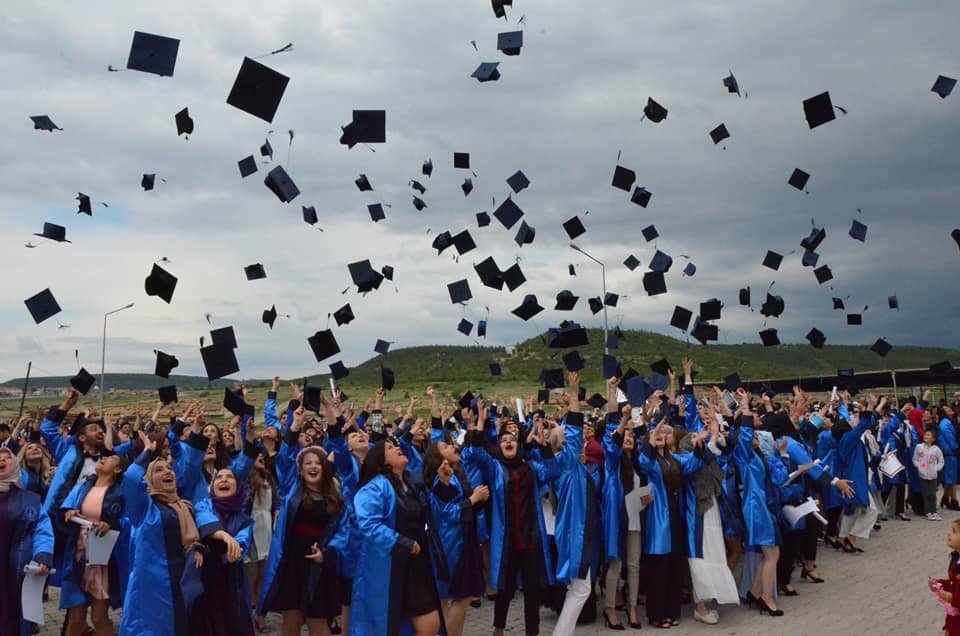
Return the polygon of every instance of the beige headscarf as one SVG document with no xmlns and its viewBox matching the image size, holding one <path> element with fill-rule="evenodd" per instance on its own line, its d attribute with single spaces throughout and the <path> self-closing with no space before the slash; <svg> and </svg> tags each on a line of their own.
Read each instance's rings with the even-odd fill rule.
<svg viewBox="0 0 960 636">
<path fill-rule="evenodd" d="M 8 492 L 13 487 L 18 489 L 22 488 L 21 479 L 21 473 L 18 458 L 8 447 L 0 447 L 0 451 L 9 454 L 11 459 L 10 468 L 5 474 L 0 475 L 0 492 Z"/>
<path fill-rule="evenodd" d="M 158 462 L 165 461 L 161 459 L 155 459 L 148 466 L 145 477 L 148 493 L 154 500 L 169 506 L 177 513 L 180 529 L 182 547 L 185 554 L 200 542 L 200 535 L 194 519 L 194 509 L 190 502 L 179 497 L 175 488 L 171 490 L 164 488 L 154 482 L 154 473 Z"/>
</svg>

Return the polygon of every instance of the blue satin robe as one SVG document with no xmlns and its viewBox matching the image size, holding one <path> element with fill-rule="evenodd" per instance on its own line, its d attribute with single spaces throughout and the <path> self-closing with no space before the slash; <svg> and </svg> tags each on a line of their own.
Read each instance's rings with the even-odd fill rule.
<svg viewBox="0 0 960 636">
<path fill-rule="evenodd" d="M 605 478 L 603 483 L 601 508 L 604 542 L 604 561 L 608 562 L 614 559 L 623 560 L 625 552 L 624 539 L 627 526 L 624 489 L 620 475 L 620 461 L 623 453 L 621 437 L 614 438 L 614 433 L 620 427 L 618 423 L 607 422 L 602 442 L 604 453 Z"/>
<path fill-rule="evenodd" d="M 941 482 L 946 486 L 954 485 L 958 483 L 958 453 L 960 453 L 960 447 L 958 447 L 956 432 L 953 422 L 947 418 L 943 418 L 939 423 L 937 440 L 937 444 L 940 448 L 944 457 L 944 467 L 941 472 Z"/>
<path fill-rule="evenodd" d="M 598 486 L 579 458 L 583 447 L 583 416 L 579 413 L 568 413 L 564 428 L 565 444 L 560 457 L 561 471 L 555 482 L 557 505 L 555 539 L 557 548 L 556 581 L 566 586 L 571 579 L 584 579 L 589 574 L 593 580 L 599 575 L 600 549 L 602 538 Z"/>
<path fill-rule="evenodd" d="M 644 443 L 636 457 L 635 468 L 648 478 L 653 501 L 646 509 L 644 553 L 654 555 L 671 554 L 678 546 L 672 545 L 668 496 L 657 456 L 659 451 L 648 443 Z M 682 473 L 685 478 L 690 477 L 702 467 L 702 460 L 692 453 L 676 453 L 671 456 L 680 463 Z M 690 513 L 687 496 L 682 486 L 679 498 L 680 518 L 686 521 Z M 688 538 L 684 550 L 688 552 L 691 546 L 686 526 L 683 531 Z"/>
<path fill-rule="evenodd" d="M 762 458 L 753 448 L 754 429 L 752 417 L 742 417 L 740 426 L 736 431 L 737 438 L 733 453 L 741 479 L 742 489 L 742 508 L 745 531 L 744 544 L 748 548 L 780 545 L 782 541 L 779 529 L 780 502 L 778 488 L 786 482 L 788 474 L 779 456 Z"/>
<path fill-rule="evenodd" d="M 836 476 L 851 481 L 855 492 L 853 497 L 844 500 L 844 507 L 845 513 L 851 513 L 854 507 L 860 506 L 865 507 L 870 505 L 870 491 L 868 479 L 868 460 L 866 448 L 862 441 L 862 436 L 872 425 L 873 414 L 863 411 L 860 415 L 860 419 L 858 425 L 843 435 L 838 444 L 835 454 L 835 462 Z"/>
</svg>

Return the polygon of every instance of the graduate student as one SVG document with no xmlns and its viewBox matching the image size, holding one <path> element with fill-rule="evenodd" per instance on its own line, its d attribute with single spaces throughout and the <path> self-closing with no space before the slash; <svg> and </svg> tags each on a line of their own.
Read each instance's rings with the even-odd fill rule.
<svg viewBox="0 0 960 636">
<path fill-rule="evenodd" d="M 850 428 L 838 442 L 835 459 L 836 475 L 852 484 L 853 496 L 845 500 L 840 526 L 839 536 L 843 543 L 843 549 L 848 552 L 862 552 L 857 543 L 858 538 L 868 538 L 878 516 L 878 511 L 870 494 L 868 475 L 869 462 L 867 449 L 862 439 L 863 435 L 873 424 L 878 406 L 877 395 L 869 394 L 866 401 L 866 409 L 858 413 L 848 411 L 846 405 L 838 406 L 838 412 L 848 420 Z M 887 401 L 885 396 L 879 403 L 879 410 L 883 409 Z"/>
</svg>

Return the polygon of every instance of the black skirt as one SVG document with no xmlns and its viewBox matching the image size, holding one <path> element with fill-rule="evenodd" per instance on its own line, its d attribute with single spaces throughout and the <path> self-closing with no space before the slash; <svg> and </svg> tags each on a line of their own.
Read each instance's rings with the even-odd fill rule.
<svg viewBox="0 0 960 636">
<path fill-rule="evenodd" d="M 289 541 L 276 576 L 280 579 L 280 587 L 270 610 L 281 612 L 289 610 L 302 611 L 307 618 L 322 619 L 331 619 L 339 615 L 341 610 L 341 589 L 336 570 L 336 560 L 318 564 L 303 556 L 310 553 L 314 540 Z"/>
</svg>

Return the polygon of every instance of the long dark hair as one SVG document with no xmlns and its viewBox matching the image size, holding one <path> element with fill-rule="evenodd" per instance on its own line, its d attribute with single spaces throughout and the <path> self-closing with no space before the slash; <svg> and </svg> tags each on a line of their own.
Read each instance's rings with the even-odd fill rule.
<svg viewBox="0 0 960 636">
<path fill-rule="evenodd" d="M 383 441 L 379 441 L 370 448 L 362 464 L 360 474 L 359 487 L 363 487 L 378 475 L 382 475 L 389 476 L 392 472 L 392 468 L 387 464 L 385 459 L 386 443 Z"/>
<path fill-rule="evenodd" d="M 439 441 L 430 443 L 423 455 L 423 468 L 422 472 L 424 484 L 428 489 L 432 489 L 439 469 L 445 459 L 442 455 L 439 449 Z M 457 479 L 463 491 L 465 497 L 469 497 L 472 492 L 472 488 L 461 462 L 453 466 L 454 475 Z"/>
<path fill-rule="evenodd" d="M 314 504 L 314 498 L 308 495 L 314 492 L 320 495 L 326 502 L 328 513 L 335 514 L 343 508 L 344 502 L 340 494 L 337 481 L 335 477 L 335 467 L 328 459 L 321 447 L 307 447 L 297 456 L 298 477 L 302 491 L 306 495 L 302 499 L 302 504 L 308 508 Z M 307 487 L 299 473 L 302 466 L 303 458 L 308 454 L 312 454 L 318 457 L 322 468 L 320 487 L 318 491 L 308 491 Z"/>
</svg>

